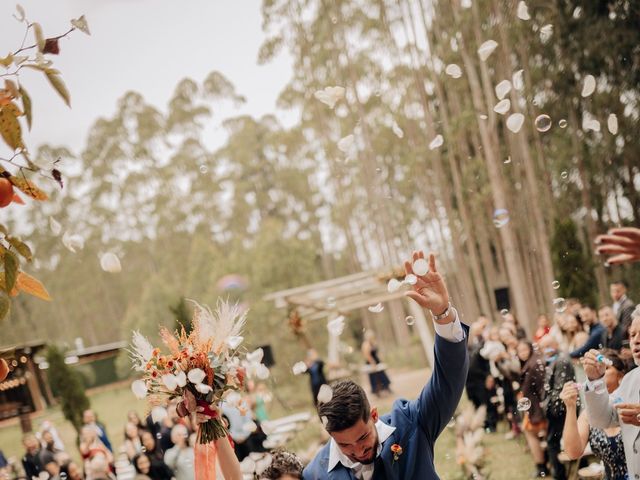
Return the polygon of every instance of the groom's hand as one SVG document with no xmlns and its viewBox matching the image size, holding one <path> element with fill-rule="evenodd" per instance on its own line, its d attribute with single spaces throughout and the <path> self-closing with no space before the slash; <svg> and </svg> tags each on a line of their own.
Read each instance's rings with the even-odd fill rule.
<svg viewBox="0 0 640 480">
<path fill-rule="evenodd" d="M 417 281 L 412 290 L 405 293 L 405 295 L 411 298 L 422 307 L 431 311 L 432 315 L 439 315 L 445 312 L 449 305 L 449 295 L 446 286 L 442 277 L 437 270 L 435 256 L 431 253 L 428 261 L 429 269 L 427 273 L 423 275 L 416 275 Z M 424 254 L 421 250 L 413 253 L 412 261 L 405 261 L 405 269 L 407 274 L 416 274 L 413 270 L 413 263 L 420 259 L 424 259 Z M 442 324 L 450 323 L 455 320 L 451 312 L 447 317 L 435 322 Z"/>
</svg>

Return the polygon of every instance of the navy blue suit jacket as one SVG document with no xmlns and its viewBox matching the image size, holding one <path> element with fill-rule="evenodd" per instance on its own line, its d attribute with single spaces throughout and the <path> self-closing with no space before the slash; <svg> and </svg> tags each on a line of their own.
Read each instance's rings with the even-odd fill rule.
<svg viewBox="0 0 640 480">
<path fill-rule="evenodd" d="M 432 375 L 416 400 L 411 401 L 400 399 L 395 401 L 390 413 L 379 418 L 384 422 L 395 427 L 395 431 L 383 444 L 381 453 L 375 464 L 373 480 L 417 479 L 424 480 L 435 480 L 439 479 L 434 466 L 434 445 L 437 438 L 453 415 L 463 392 L 468 369 L 467 341 L 468 327 L 463 324 L 465 339 L 455 344 L 437 335 L 435 342 L 435 363 Z M 330 441 L 321 450 L 305 469 L 303 473 L 303 480 L 349 480 L 355 478 L 351 470 L 339 463 L 328 473 Z M 396 462 L 390 449 L 393 444 L 401 445 L 403 451 Z"/>
</svg>

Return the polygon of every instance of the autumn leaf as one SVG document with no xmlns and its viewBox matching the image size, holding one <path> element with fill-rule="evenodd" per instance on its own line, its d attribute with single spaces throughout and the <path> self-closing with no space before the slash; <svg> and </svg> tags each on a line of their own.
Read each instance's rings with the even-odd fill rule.
<svg viewBox="0 0 640 480">
<path fill-rule="evenodd" d="M 19 110 L 14 104 L 4 105 L 0 110 L 0 134 L 8 146 L 14 150 L 22 147 L 22 134 L 20 124 L 17 118 L 17 116 L 22 113 Z M 18 115 L 16 113 L 17 110 Z"/>
<path fill-rule="evenodd" d="M 53 87 L 57 92 L 63 99 L 68 106 L 70 106 L 70 96 L 66 86 L 61 77 L 53 70 L 48 69 L 44 71 L 47 77 L 47 78 Z"/>
<path fill-rule="evenodd" d="M 39 23 L 35 22 L 32 25 L 36 42 L 39 51 L 42 52 L 43 50 L 45 45 L 45 41 L 41 26 Z"/>
<path fill-rule="evenodd" d="M 84 15 L 83 15 L 77 19 L 73 19 L 71 20 L 71 24 L 73 27 L 78 29 L 87 35 L 90 35 L 90 31 L 88 25 L 88 24 Z"/>
<path fill-rule="evenodd" d="M 36 200 L 43 201 L 48 199 L 48 196 L 41 190 L 32 182 L 22 177 L 14 176 L 10 176 L 8 179 L 14 186 L 30 197 Z"/>
<path fill-rule="evenodd" d="M 42 283 L 38 280 L 22 271 L 18 275 L 16 286 L 19 291 L 26 293 L 46 301 L 50 301 L 52 300 L 48 292 Z"/>
<path fill-rule="evenodd" d="M 5 79 L 5 87 L 6 91 L 8 91 L 11 97 L 16 98 L 19 96 L 19 91 L 16 85 L 13 81 L 9 79 Z"/>
<path fill-rule="evenodd" d="M 28 261 L 32 261 L 32 254 L 31 250 L 28 245 L 23 242 L 19 239 L 15 237 L 6 237 L 7 242 L 23 257 Z"/>
<path fill-rule="evenodd" d="M 8 251 L 4 251 L 4 285 L 5 291 L 10 292 L 13 288 L 16 283 L 18 272 L 19 262 L 16 256 L 12 253 Z"/>
<path fill-rule="evenodd" d="M 30 97 L 25 89 L 20 85 L 19 91 L 20 95 L 21 95 L 24 113 L 24 114 L 26 116 L 27 124 L 30 131 L 32 124 L 32 103 Z"/>
<path fill-rule="evenodd" d="M 5 66 L 3 67 L 8 68 L 13 62 L 14 58 L 12 54 L 8 54 L 6 57 L 0 58 L 0 65 Z"/>
</svg>

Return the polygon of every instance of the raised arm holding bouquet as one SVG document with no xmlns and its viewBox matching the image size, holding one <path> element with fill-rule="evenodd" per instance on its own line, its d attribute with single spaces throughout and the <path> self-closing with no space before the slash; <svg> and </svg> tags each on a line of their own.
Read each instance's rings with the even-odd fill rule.
<svg viewBox="0 0 640 480">
<path fill-rule="evenodd" d="M 216 406 L 231 392 L 241 391 L 247 375 L 263 378 L 268 375 L 268 370 L 260 363 L 261 357 L 254 352 L 241 361 L 239 348 L 243 340 L 241 333 L 247 317 L 238 307 L 219 300 L 215 313 L 195 303 L 191 332 L 187 334 L 183 327 L 179 332 L 171 332 L 164 327 L 160 328 L 160 337 L 168 350 L 167 354 L 156 348 L 138 331 L 133 334 L 131 356 L 135 369 L 142 373 L 142 378 L 133 382 L 132 389 L 138 398 L 147 398 L 151 406 L 163 404 L 173 398 L 181 398 L 185 400 L 179 407 L 183 414 L 197 412 L 198 431 L 195 449 L 195 468 L 196 480 L 214 480 L 216 455 L 221 452 L 220 465 L 235 470 L 235 465 L 229 465 L 225 454 L 228 446 L 226 427 Z"/>
</svg>

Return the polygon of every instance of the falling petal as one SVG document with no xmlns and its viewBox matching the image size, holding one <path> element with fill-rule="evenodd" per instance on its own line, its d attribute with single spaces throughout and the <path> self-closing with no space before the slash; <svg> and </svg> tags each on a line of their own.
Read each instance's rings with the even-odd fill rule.
<svg viewBox="0 0 640 480">
<path fill-rule="evenodd" d="M 520 91 L 524 89 L 523 71 L 524 70 L 520 69 L 513 74 L 512 79 L 512 84 L 514 89 Z"/>
<path fill-rule="evenodd" d="M 293 366 L 292 370 L 294 375 L 299 375 L 306 372 L 308 368 L 307 369 L 307 365 L 304 362 L 300 361 L 293 365 Z"/>
<path fill-rule="evenodd" d="M 345 317 L 341 315 L 336 318 L 331 320 L 327 322 L 327 328 L 330 333 L 335 336 L 339 336 L 343 333 L 345 322 Z"/>
<path fill-rule="evenodd" d="M 67 249 L 74 253 L 79 250 L 82 250 L 84 246 L 84 239 L 80 235 L 74 234 L 70 234 L 69 232 L 65 232 L 62 239 L 62 242 Z"/>
<path fill-rule="evenodd" d="M 135 396 L 139 399 L 144 399 L 146 396 L 148 391 L 145 382 L 142 380 L 135 380 L 131 385 L 131 389 Z"/>
<path fill-rule="evenodd" d="M 581 96 L 585 98 L 591 96 L 589 95 L 593 94 L 596 88 L 596 80 L 594 76 L 589 74 L 584 79 L 583 87 L 582 89 Z"/>
<path fill-rule="evenodd" d="M 470 0 L 461 0 L 460 4 L 461 8 L 466 9 L 467 9 L 471 8 L 472 4 L 472 1 Z"/>
<path fill-rule="evenodd" d="M 530 20 L 530 16 L 527 5 L 524 1 L 520 1 L 518 4 L 517 9 L 517 14 L 518 18 L 525 21 Z"/>
<path fill-rule="evenodd" d="M 498 43 L 493 40 L 487 40 L 478 48 L 477 52 L 479 56 L 482 61 L 486 61 L 493 52 L 498 45 Z"/>
<path fill-rule="evenodd" d="M 387 289 L 389 293 L 393 293 L 400 289 L 402 285 L 402 282 L 394 278 L 393 278 L 388 281 L 387 285 Z"/>
<path fill-rule="evenodd" d="M 599 133 L 601 129 L 600 122 L 596 119 L 588 112 L 585 111 L 583 115 L 582 128 L 583 131 L 591 130 Z"/>
<path fill-rule="evenodd" d="M 339 141 L 337 145 L 339 150 L 343 152 L 344 153 L 350 153 L 353 148 L 355 144 L 355 139 L 353 134 L 351 134 L 344 137 L 340 140 Z"/>
<path fill-rule="evenodd" d="M 404 281 L 402 282 L 408 285 L 415 285 L 417 282 L 417 276 L 413 274 L 410 274 L 406 275 Z"/>
<path fill-rule="evenodd" d="M 612 135 L 616 135 L 618 132 L 618 120 L 616 114 L 611 113 L 608 117 L 607 122 L 607 126 L 609 131 Z"/>
<path fill-rule="evenodd" d="M 393 122 L 392 129 L 393 133 L 399 138 L 403 138 L 404 137 L 404 133 L 402 129 L 400 128 L 396 122 Z"/>
<path fill-rule="evenodd" d="M 264 356 L 264 352 L 262 348 L 259 348 L 254 351 L 246 355 L 246 360 L 250 363 L 260 363 L 262 360 Z"/>
<path fill-rule="evenodd" d="M 256 369 L 255 376 L 260 380 L 266 380 L 270 375 L 270 371 L 267 366 L 263 364 L 259 364 Z"/>
<path fill-rule="evenodd" d="M 511 91 L 512 85 L 510 81 L 508 80 L 503 80 L 497 84 L 495 88 L 496 95 L 498 99 L 502 99 Z"/>
<path fill-rule="evenodd" d="M 103 271 L 110 273 L 117 273 L 121 272 L 121 264 L 119 259 L 116 254 L 112 253 L 113 252 L 108 252 L 101 256 L 100 260 L 100 264 Z"/>
<path fill-rule="evenodd" d="M 325 403 L 330 402 L 333 396 L 333 391 L 331 387 L 329 385 L 323 384 L 320 388 L 320 389 L 317 395 L 317 399 L 318 403 Z"/>
<path fill-rule="evenodd" d="M 62 229 L 62 227 L 60 223 L 56 221 L 53 217 L 49 217 L 49 223 L 51 231 L 53 235 L 57 236 L 61 233 Z"/>
<path fill-rule="evenodd" d="M 509 99 L 503 99 L 496 104 L 493 109 L 496 113 L 503 115 L 507 113 L 510 109 L 511 103 Z"/>
<path fill-rule="evenodd" d="M 540 30 L 540 38 L 542 42 L 542 43 L 546 43 L 551 37 L 553 34 L 553 25 L 551 24 L 547 24 L 543 26 L 542 26 Z"/>
<path fill-rule="evenodd" d="M 430 143 L 429 145 L 429 149 L 432 150 L 436 149 L 442 146 L 444 141 L 444 140 L 442 135 L 438 134 Z"/>
<path fill-rule="evenodd" d="M 412 269 L 415 275 L 419 276 L 423 276 L 427 274 L 429 270 L 429 268 L 428 264 L 426 260 L 422 258 L 418 258 L 412 265 Z"/>
<path fill-rule="evenodd" d="M 373 305 L 368 307 L 368 310 L 373 313 L 379 313 L 383 311 L 384 309 L 384 305 L 383 307 L 382 303 L 377 303 L 379 304 Z"/>
<path fill-rule="evenodd" d="M 334 87 L 326 87 L 325 89 L 316 91 L 314 94 L 315 98 L 328 106 L 332 109 L 334 108 L 337 101 L 344 97 L 345 91 L 343 87 L 336 86 Z"/>
<path fill-rule="evenodd" d="M 520 130 L 524 122 L 524 115 L 520 113 L 513 113 L 507 118 L 506 125 L 508 129 L 514 133 L 518 133 Z"/>
<path fill-rule="evenodd" d="M 459 65 L 455 64 L 449 64 L 445 69 L 445 73 L 453 78 L 460 78 L 462 75 L 462 70 Z"/>
</svg>

